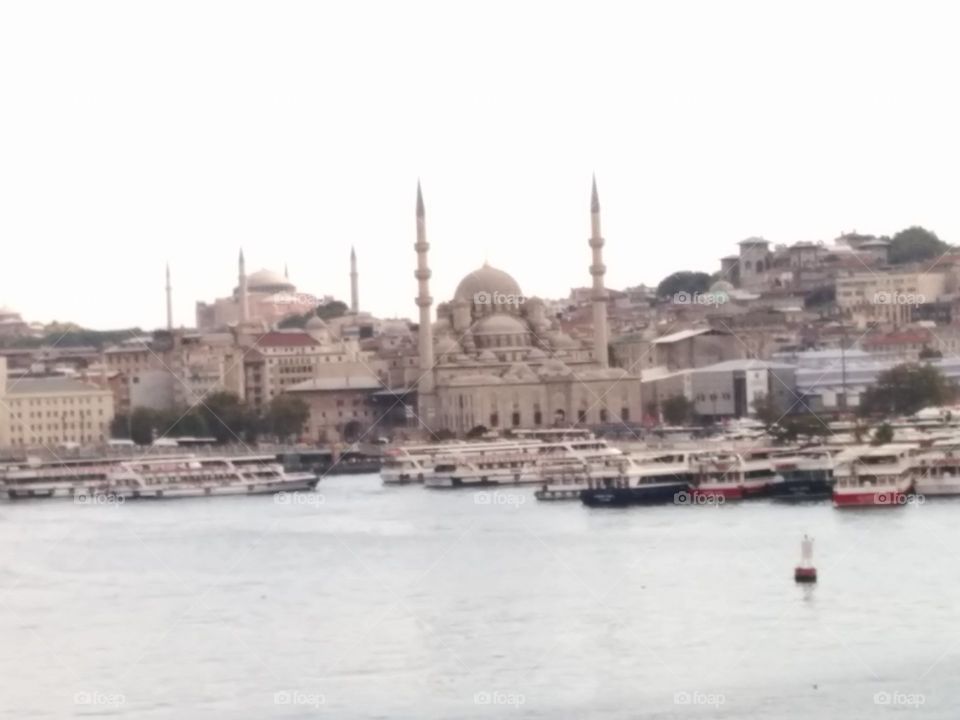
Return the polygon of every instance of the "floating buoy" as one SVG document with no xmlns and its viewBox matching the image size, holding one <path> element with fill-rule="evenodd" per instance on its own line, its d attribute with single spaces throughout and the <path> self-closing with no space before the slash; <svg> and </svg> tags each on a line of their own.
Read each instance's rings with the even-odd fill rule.
<svg viewBox="0 0 960 720">
<path fill-rule="evenodd" d="M 801 563 L 795 568 L 794 577 L 797 583 L 817 583 L 817 572 L 812 563 L 813 540 L 805 535 L 801 543 Z"/>
</svg>

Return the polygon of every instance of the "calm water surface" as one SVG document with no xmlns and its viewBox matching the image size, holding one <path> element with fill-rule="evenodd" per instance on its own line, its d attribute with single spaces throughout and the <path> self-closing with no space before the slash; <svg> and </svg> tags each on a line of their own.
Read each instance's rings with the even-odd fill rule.
<svg viewBox="0 0 960 720">
<path fill-rule="evenodd" d="M 537 503 L 528 488 L 484 493 L 382 487 L 377 476 L 324 478 L 316 496 L 197 499 L 89 507 L 56 500 L 0 505 L 0 718 L 232 718 L 787 718 L 958 717 L 960 709 L 960 569 L 960 502 L 948 500 L 901 508 L 840 512 L 825 504 L 787 506 L 757 501 L 723 506 L 587 510 L 578 503 Z M 816 538 L 815 558 L 822 579 L 815 589 L 794 586 L 792 572 L 805 531 Z"/>
</svg>

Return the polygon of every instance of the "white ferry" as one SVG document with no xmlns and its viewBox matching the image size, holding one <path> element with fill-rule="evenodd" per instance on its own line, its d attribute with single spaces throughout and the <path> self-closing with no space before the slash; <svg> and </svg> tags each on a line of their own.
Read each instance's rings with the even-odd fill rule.
<svg viewBox="0 0 960 720">
<path fill-rule="evenodd" d="M 933 448 L 929 450 L 922 451 L 918 454 L 914 468 L 914 482 L 916 492 L 922 495 L 943 496 L 960 495 L 960 453 L 956 442 L 949 447 Z"/>
<path fill-rule="evenodd" d="M 834 471 L 835 483 L 833 491 L 833 502 L 836 507 L 853 507 L 902 505 L 911 489 L 917 450 L 914 444 L 890 444 L 876 447 L 858 446 L 843 452 L 837 459 Z"/>
<path fill-rule="evenodd" d="M 380 471 L 382 482 L 386 485 L 403 485 L 423 482 L 432 477 L 439 457 L 452 454 L 465 455 L 495 451 L 501 451 L 519 446 L 536 445 L 541 444 L 539 440 L 519 440 L 452 441 L 434 444 L 422 444 L 397 446 L 386 451 Z"/>
<path fill-rule="evenodd" d="M 319 476 L 308 472 L 286 472 L 273 455 L 226 457 L 152 457 L 101 464 L 102 471 L 75 473 L 71 466 L 21 468 L 9 472 L 3 477 L 0 492 L 9 499 L 89 496 L 130 499 L 141 498 L 167 498 L 308 491 L 316 485 Z"/>
<path fill-rule="evenodd" d="M 691 460 L 693 479 L 694 495 L 700 497 L 723 498 L 724 500 L 741 499 L 744 495 L 742 460 L 738 454 L 726 451 L 697 453 Z"/>
<path fill-rule="evenodd" d="M 762 496 L 769 494 L 776 475 L 772 458 L 777 454 L 777 450 L 758 448 L 744 451 L 740 455 L 740 464 L 742 495 L 746 498 Z"/>
<path fill-rule="evenodd" d="M 834 456 L 837 452 L 825 447 L 811 447 L 802 449 L 786 450 L 773 454 L 771 458 L 774 470 L 776 474 L 770 486 L 770 495 L 776 500 L 818 500 L 831 498 L 834 482 Z"/>
<path fill-rule="evenodd" d="M 424 480 L 425 487 L 438 488 L 448 488 L 490 485 L 538 483 L 543 481 L 544 473 L 557 473 L 569 468 L 582 469 L 594 463 L 601 463 L 611 458 L 623 458 L 623 453 L 603 440 L 591 437 L 587 439 L 577 439 L 560 442 L 533 442 L 528 444 L 516 443 L 511 447 L 470 454 L 457 453 L 438 458 L 432 476 Z"/>
</svg>

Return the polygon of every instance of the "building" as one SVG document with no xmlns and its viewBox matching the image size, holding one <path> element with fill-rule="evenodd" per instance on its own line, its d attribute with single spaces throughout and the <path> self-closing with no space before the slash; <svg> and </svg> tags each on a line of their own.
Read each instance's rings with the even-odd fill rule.
<svg viewBox="0 0 960 720">
<path fill-rule="evenodd" d="M 332 299 L 328 297 L 321 299 L 309 294 L 299 292 L 287 275 L 264 269 L 259 270 L 251 274 L 246 275 L 244 255 L 241 249 L 238 264 L 238 284 L 229 296 L 216 299 L 210 303 L 198 302 L 196 308 L 196 327 L 201 331 L 221 330 L 231 326 L 253 324 L 265 329 L 274 327 L 277 323 L 287 317 L 312 311 L 319 305 Z"/>
<path fill-rule="evenodd" d="M 835 297 L 838 308 L 859 327 L 864 328 L 877 323 L 896 327 L 910 322 L 915 308 L 923 304 L 934 302 L 946 291 L 946 277 L 944 273 L 915 270 L 877 273 L 871 271 L 851 273 L 837 277 Z"/>
<path fill-rule="evenodd" d="M 2 394 L 0 405 L 0 447 L 52 448 L 75 444 L 94 444 L 104 442 L 109 436 L 110 424 L 114 415 L 113 394 L 108 390 L 70 378 L 53 376 L 43 377 L 8 377 L 4 360 L 0 357 L 0 387 Z"/>
<path fill-rule="evenodd" d="M 706 418 L 741 417 L 756 415 L 756 404 L 763 398 L 771 398 L 774 408 L 781 414 L 786 414 L 796 409 L 801 400 L 796 391 L 796 369 L 794 365 L 754 360 L 734 360 L 690 371 L 691 381 L 690 386 L 695 415 Z"/>
<path fill-rule="evenodd" d="M 287 388 L 288 393 L 304 400 L 309 409 L 309 416 L 304 433 L 308 441 L 323 443 L 350 442 L 366 437 L 373 441 L 381 433 L 373 429 L 380 424 L 386 433 L 388 426 L 376 402 L 376 394 L 384 389 L 380 379 L 357 368 L 356 372 L 313 378 Z"/>
<path fill-rule="evenodd" d="M 443 430 L 462 434 L 479 427 L 495 429 L 577 425 L 627 424 L 641 420 L 640 377 L 621 368 L 609 368 L 607 313 L 608 294 L 605 287 L 599 199 L 594 181 L 591 197 L 590 273 L 592 282 L 589 294 L 580 293 L 580 301 L 589 303 L 592 315 L 591 334 L 586 340 L 572 338 L 546 310 L 544 301 L 524 295 L 519 284 L 509 273 L 486 264 L 462 278 L 451 301 L 438 305 L 436 322 L 431 316 L 433 300 L 430 294 L 426 218 L 422 194 L 418 185 L 416 216 L 418 237 L 416 241 L 419 321 L 416 423 L 428 434 Z"/>
</svg>

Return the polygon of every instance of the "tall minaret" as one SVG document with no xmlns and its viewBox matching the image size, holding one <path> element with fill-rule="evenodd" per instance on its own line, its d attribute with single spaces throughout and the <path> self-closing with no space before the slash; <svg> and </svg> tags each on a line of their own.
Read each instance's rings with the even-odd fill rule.
<svg viewBox="0 0 960 720">
<path fill-rule="evenodd" d="M 172 304 L 172 291 L 170 271 L 169 263 L 167 263 L 166 268 L 166 323 L 168 331 L 172 331 L 173 327 Z"/>
<path fill-rule="evenodd" d="M 434 367 L 431 316 L 432 300 L 429 289 L 429 279 L 431 275 L 428 265 L 427 253 L 429 248 L 426 236 L 425 212 L 421 189 L 418 180 L 416 212 L 417 236 L 415 247 L 417 255 L 417 269 L 414 274 L 418 282 L 418 295 L 415 302 L 419 308 L 419 330 L 418 335 L 419 347 L 420 377 L 418 383 L 418 413 L 420 421 L 428 430 L 432 430 L 434 411 Z"/>
<path fill-rule="evenodd" d="M 245 262 L 242 247 L 239 254 L 239 280 L 238 284 L 239 292 L 239 324 L 243 325 L 247 323 L 248 319 L 248 300 L 247 277 L 245 270 Z"/>
<path fill-rule="evenodd" d="M 595 358 L 602 368 L 606 368 L 608 364 L 608 337 L 606 304 L 607 296 L 604 284 L 605 267 L 603 263 L 602 252 L 604 241 L 601 234 L 600 207 L 595 176 L 592 184 L 591 207 L 591 236 L 589 240 L 589 244 L 592 250 L 592 264 L 590 268 L 590 273 L 593 279 L 593 290 L 592 294 L 594 331 L 594 352 Z"/>
<path fill-rule="evenodd" d="M 355 250 L 352 246 L 350 257 L 350 273 L 351 295 L 351 310 L 352 314 L 357 315 L 359 311 L 359 301 L 358 280 L 357 263 Z"/>
</svg>

